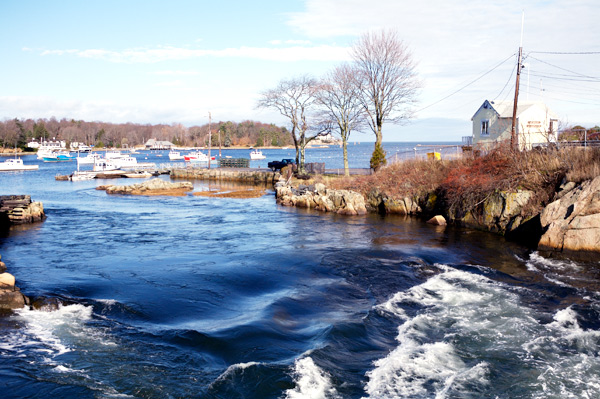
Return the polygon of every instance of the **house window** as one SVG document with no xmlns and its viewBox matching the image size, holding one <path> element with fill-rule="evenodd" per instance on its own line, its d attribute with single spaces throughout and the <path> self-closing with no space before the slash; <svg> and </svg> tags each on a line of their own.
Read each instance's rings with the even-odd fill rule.
<svg viewBox="0 0 600 399">
<path fill-rule="evenodd" d="M 481 123 L 481 136 L 489 136 L 489 120 L 482 120 Z"/>
</svg>

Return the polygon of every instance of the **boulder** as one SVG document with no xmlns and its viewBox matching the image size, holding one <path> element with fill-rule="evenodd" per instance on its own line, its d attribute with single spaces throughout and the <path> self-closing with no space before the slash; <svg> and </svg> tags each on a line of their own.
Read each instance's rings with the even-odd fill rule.
<svg viewBox="0 0 600 399">
<path fill-rule="evenodd" d="M 552 252 L 581 257 L 593 257 L 597 259 L 600 254 L 600 176 L 571 189 L 543 210 L 540 216 L 540 222 L 544 232 L 538 244 L 538 249 Z"/>
<path fill-rule="evenodd" d="M 54 311 L 59 309 L 62 303 L 58 298 L 48 297 L 40 297 L 34 299 L 31 304 L 31 307 L 36 310 L 45 311 L 49 312 L 50 311 Z"/>
<path fill-rule="evenodd" d="M 23 308 L 28 302 L 26 297 L 18 290 L 6 290 L 0 289 L 0 310 L 10 310 Z"/>
<path fill-rule="evenodd" d="M 480 210 L 473 210 L 468 212 L 460 219 L 462 224 L 473 228 L 477 228 L 497 233 L 504 234 L 508 233 L 516 229 L 523 223 L 528 220 L 522 216 L 522 212 L 523 208 L 533 196 L 533 192 L 525 190 L 517 190 L 516 192 L 500 191 L 494 193 L 484 201 Z"/>
<path fill-rule="evenodd" d="M 120 194 L 143 195 L 180 195 L 184 192 L 193 190 L 193 184 L 190 182 L 170 182 L 160 179 L 152 179 L 139 183 L 131 185 L 117 186 L 113 185 L 103 186 L 99 186 L 97 189 L 105 190 L 109 194 Z"/>
<path fill-rule="evenodd" d="M 0 274 L 0 289 L 9 289 L 13 290 L 15 285 L 15 278 L 12 274 L 5 272 Z"/>
<path fill-rule="evenodd" d="M 442 226 L 447 224 L 446 219 L 441 215 L 436 215 L 427 221 L 427 223 L 435 225 Z"/>
</svg>

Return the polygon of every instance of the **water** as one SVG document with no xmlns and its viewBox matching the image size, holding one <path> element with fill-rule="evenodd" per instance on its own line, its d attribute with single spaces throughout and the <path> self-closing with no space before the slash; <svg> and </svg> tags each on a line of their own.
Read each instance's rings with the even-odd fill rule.
<svg viewBox="0 0 600 399">
<path fill-rule="evenodd" d="M 23 291 L 30 296 L 56 296 L 66 303 L 56 312 L 21 310 L 15 316 L 0 319 L 0 385 L 3 398 L 189 398 L 595 398 L 600 396 L 600 278 L 598 264 L 553 260 L 491 234 L 428 225 L 417 219 L 373 216 L 347 217 L 276 206 L 272 192 L 258 199 L 109 196 L 94 188 L 101 184 L 131 184 L 131 180 L 56 182 L 53 175 L 72 172 L 72 164 L 42 164 L 38 172 L 0 173 L 0 194 L 28 194 L 44 203 L 48 217 L 46 222 L 12 230 L 0 238 L 0 253 Z M 195 181 L 195 190 L 205 189 L 207 184 Z"/>
</svg>

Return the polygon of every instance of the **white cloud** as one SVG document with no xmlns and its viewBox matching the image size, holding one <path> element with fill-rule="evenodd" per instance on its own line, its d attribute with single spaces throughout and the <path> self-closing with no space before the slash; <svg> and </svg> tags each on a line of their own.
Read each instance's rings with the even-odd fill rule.
<svg viewBox="0 0 600 399">
<path fill-rule="evenodd" d="M 150 73 L 151 75 L 168 76 L 190 76 L 199 75 L 199 72 L 194 70 L 163 70 L 161 71 L 155 71 Z"/>
<path fill-rule="evenodd" d="M 42 56 L 58 55 L 56 56 L 73 55 L 84 58 L 96 59 L 116 63 L 153 63 L 170 60 L 181 60 L 206 57 L 235 58 L 234 57 L 286 62 L 290 62 L 303 60 L 320 61 L 339 61 L 348 59 L 348 51 L 346 47 L 326 45 L 312 46 L 297 45 L 283 48 L 251 47 L 228 48 L 219 50 L 191 49 L 176 47 L 167 47 L 126 49 L 121 51 L 97 49 L 77 50 L 46 50 L 41 52 Z"/>
</svg>

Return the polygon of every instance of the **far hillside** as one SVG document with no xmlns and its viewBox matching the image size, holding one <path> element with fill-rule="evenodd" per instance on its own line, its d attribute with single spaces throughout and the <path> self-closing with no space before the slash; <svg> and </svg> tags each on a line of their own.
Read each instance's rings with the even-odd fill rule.
<svg viewBox="0 0 600 399">
<path fill-rule="evenodd" d="M 19 148 L 24 149 L 29 141 L 62 140 L 68 142 L 79 142 L 99 148 L 106 147 L 124 148 L 142 145 L 150 139 L 169 141 L 178 146 L 207 146 L 209 138 L 209 125 L 186 127 L 180 124 L 160 124 L 156 125 L 127 123 L 119 124 L 103 122 L 91 122 L 51 118 L 49 119 L 28 119 L 24 120 L 14 119 L 0 121 L 0 147 L 5 148 Z M 213 146 L 218 146 L 220 140 L 222 147 L 239 146 L 288 146 L 293 145 L 291 135 L 285 127 L 280 127 L 270 124 L 248 120 L 238 123 L 230 121 L 213 123 L 210 126 L 212 132 L 211 139 Z"/>
</svg>

